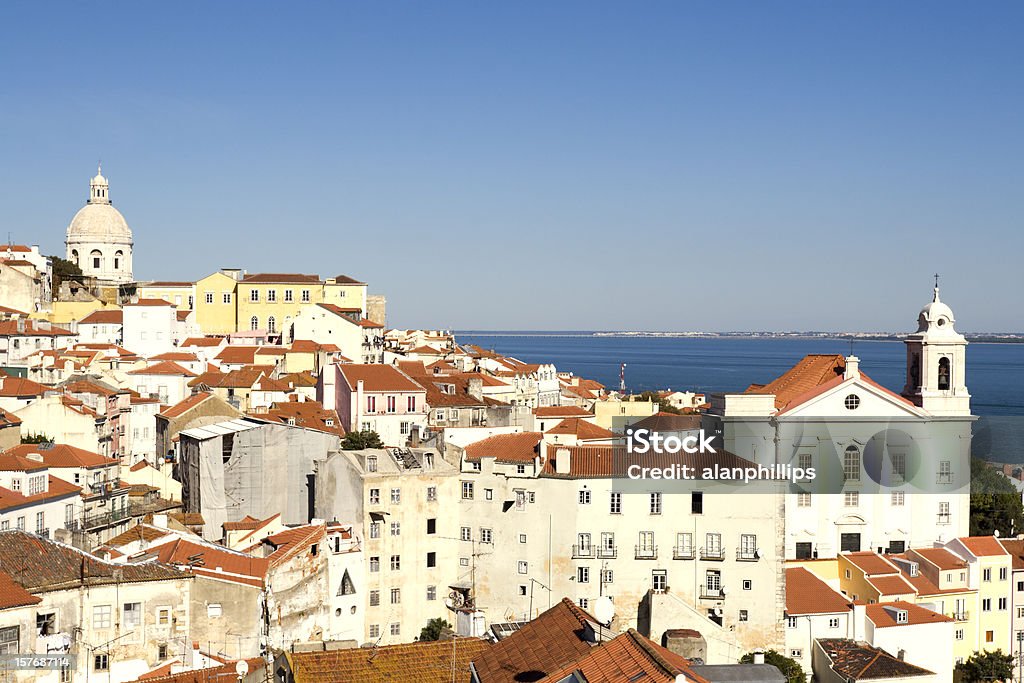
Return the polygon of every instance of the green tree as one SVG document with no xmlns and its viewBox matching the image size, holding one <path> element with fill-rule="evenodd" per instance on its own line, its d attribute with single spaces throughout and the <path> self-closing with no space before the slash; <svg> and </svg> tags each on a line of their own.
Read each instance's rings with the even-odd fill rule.
<svg viewBox="0 0 1024 683">
<path fill-rule="evenodd" d="M 445 635 L 451 633 L 451 624 L 442 618 L 433 618 L 428 621 L 426 626 L 422 628 L 419 637 L 419 641 L 436 641 L 441 639 Z"/>
<path fill-rule="evenodd" d="M 1012 536 L 1024 529 L 1024 507 L 1020 494 L 1013 486 L 1006 477 L 992 468 L 987 462 L 977 458 L 971 458 L 970 535 L 992 535 L 996 530 L 1003 536 Z"/>
<path fill-rule="evenodd" d="M 662 399 L 657 392 L 645 391 L 636 396 L 637 399 L 643 401 L 653 401 L 658 407 L 659 411 L 674 414 L 680 414 L 681 411 Z"/>
<path fill-rule="evenodd" d="M 1014 658 L 1008 654 L 1003 654 L 1001 650 L 977 652 L 965 662 L 958 665 L 956 671 L 959 675 L 961 683 L 971 683 L 983 681 L 1002 681 L 1013 677 L 1013 670 Z"/>
<path fill-rule="evenodd" d="M 342 448 L 345 450 L 360 450 L 370 448 L 383 448 L 384 445 L 376 431 L 369 430 L 348 432 L 342 440 Z"/>
<path fill-rule="evenodd" d="M 794 660 L 772 649 L 765 652 L 765 663 L 774 666 L 786 677 L 787 683 L 805 683 L 806 679 L 804 672 L 800 664 Z M 754 657 L 753 653 L 747 653 L 740 659 L 740 663 L 748 664 L 753 662 Z"/>
<path fill-rule="evenodd" d="M 52 439 L 44 434 L 37 434 L 23 435 L 21 438 L 21 444 L 40 444 L 52 442 Z"/>
<path fill-rule="evenodd" d="M 83 274 L 81 268 L 71 261 L 55 256 L 48 256 L 52 264 L 52 279 L 51 283 L 54 296 L 58 293 L 62 282 L 72 280 L 81 282 Z"/>
</svg>

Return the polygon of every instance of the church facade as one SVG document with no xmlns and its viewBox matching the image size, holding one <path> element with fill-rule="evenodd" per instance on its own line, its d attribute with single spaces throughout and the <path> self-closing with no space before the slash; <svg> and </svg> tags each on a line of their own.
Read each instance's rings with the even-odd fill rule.
<svg viewBox="0 0 1024 683">
<path fill-rule="evenodd" d="M 817 470 L 814 481 L 799 482 L 785 497 L 785 554 L 788 559 L 830 558 L 847 551 L 903 552 L 908 547 L 930 547 L 969 533 L 970 440 L 973 420 L 965 374 L 966 339 L 954 330 L 953 311 L 940 300 L 937 286 L 932 299 L 920 312 L 917 331 L 906 338 L 907 355 L 906 382 L 900 394 L 882 386 L 861 371 L 859 359 L 851 355 L 808 355 L 783 375 L 764 385 L 752 385 L 742 393 L 713 396 L 707 427 L 720 432 L 724 447 L 737 455 L 766 465 L 776 463 Z"/>
<path fill-rule="evenodd" d="M 133 282 L 133 234 L 122 214 L 112 205 L 109 193 L 109 184 L 99 168 L 96 176 L 90 180 L 90 192 L 87 204 L 77 212 L 68 226 L 66 234 L 66 258 L 79 266 L 86 277 L 91 278 L 100 286 L 114 286 Z"/>
</svg>

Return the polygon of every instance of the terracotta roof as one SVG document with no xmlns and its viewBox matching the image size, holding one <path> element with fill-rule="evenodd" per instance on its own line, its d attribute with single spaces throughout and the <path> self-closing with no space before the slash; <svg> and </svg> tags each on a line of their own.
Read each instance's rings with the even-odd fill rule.
<svg viewBox="0 0 1024 683">
<path fill-rule="evenodd" d="M 933 672 L 908 663 L 893 656 L 884 650 L 872 647 L 866 643 L 861 643 L 846 639 L 818 639 L 817 641 L 831 662 L 831 668 L 837 673 L 853 681 L 876 679 L 890 679 L 915 676 L 934 676 Z"/>
<path fill-rule="evenodd" d="M 128 683 L 209 683 L 218 682 L 227 683 L 233 680 L 237 680 L 236 669 L 237 663 L 233 660 L 215 667 L 182 672 L 164 675 L 159 675 L 157 671 L 142 675 L 137 679 Z M 250 672 L 258 672 L 267 668 L 266 662 L 261 658 L 246 659 Z"/>
<path fill-rule="evenodd" d="M 564 597 L 560 602 L 530 621 L 525 623 L 522 628 L 492 646 L 473 659 L 473 664 L 481 683 L 515 683 L 528 680 L 539 681 L 568 665 L 580 661 L 591 653 L 593 645 L 581 636 L 589 623 L 597 622 L 568 599 Z"/>
<path fill-rule="evenodd" d="M 524 464 L 532 463 L 539 454 L 539 446 L 543 435 L 539 432 L 523 432 L 521 433 L 498 434 L 468 445 L 465 449 L 466 459 L 470 461 L 477 461 L 484 457 L 494 457 L 497 462 Z"/>
<path fill-rule="evenodd" d="M 253 346 L 244 346 L 233 345 L 225 347 L 215 358 L 222 363 L 237 364 L 254 364 L 256 353 L 259 347 Z"/>
<path fill-rule="evenodd" d="M 183 362 L 194 362 L 199 360 L 195 354 L 186 352 L 182 352 L 169 352 L 153 356 L 148 360 Z"/>
<path fill-rule="evenodd" d="M 185 526 L 202 526 L 206 523 L 201 513 L 187 512 L 176 512 L 169 514 L 170 517 Z"/>
<path fill-rule="evenodd" d="M 177 321 L 181 322 L 185 322 L 192 313 L 192 311 L 187 309 L 180 309 L 176 311 L 176 317 Z"/>
<path fill-rule="evenodd" d="M 61 386 L 66 391 L 73 394 L 92 394 L 107 397 L 128 393 L 123 389 L 114 389 L 93 381 L 81 379 L 68 382 Z"/>
<path fill-rule="evenodd" d="M 628 453 L 625 445 L 596 445 L 567 447 L 552 444 L 547 447 L 548 458 L 542 472 L 543 476 L 577 478 L 627 478 L 630 465 L 636 465 L 642 468 L 668 468 L 675 465 L 692 467 L 697 475 L 703 474 L 703 470 L 717 465 L 721 468 L 739 468 L 756 467 L 756 464 L 721 449 L 716 453 L 663 453 L 651 452 L 644 454 Z M 569 474 L 558 474 L 556 464 L 559 451 L 568 449 L 570 457 Z"/>
<path fill-rule="evenodd" d="M 902 574 L 894 576 L 872 576 L 867 578 L 866 581 L 879 592 L 880 596 L 904 595 L 915 594 L 916 591 L 913 585 L 903 578 Z"/>
<path fill-rule="evenodd" d="M 191 337 L 184 340 L 180 345 L 180 347 L 214 347 L 219 346 L 225 342 L 224 338 L 220 337 Z"/>
<path fill-rule="evenodd" d="M 364 391 L 375 392 L 425 392 L 424 388 L 415 382 L 407 375 L 395 366 L 379 364 L 349 364 L 336 366 L 352 391 L 356 391 L 358 381 L 362 380 L 364 384 Z"/>
<path fill-rule="evenodd" d="M 29 472 L 45 470 L 48 466 L 43 462 L 29 458 L 24 454 L 14 453 L 13 448 L 0 453 L 0 471 L 16 471 Z"/>
<path fill-rule="evenodd" d="M 78 322 L 81 324 L 123 324 L 123 311 L 119 309 L 114 310 L 108 309 L 99 309 L 91 313 Z"/>
<path fill-rule="evenodd" d="M 13 571 L 8 563 L 6 568 L 17 582 L 30 592 L 42 592 L 86 585 L 101 585 L 179 579 L 186 577 L 183 573 L 160 563 L 147 563 L 138 565 L 109 563 L 89 554 L 65 545 L 18 530 L 0 531 L 0 557 L 19 558 L 18 571 Z"/>
<path fill-rule="evenodd" d="M 195 283 L 188 281 L 156 281 L 141 285 L 140 288 L 154 288 L 158 287 L 169 288 L 174 288 L 191 287 Z"/>
<path fill-rule="evenodd" d="M 578 439 L 583 440 L 616 439 L 620 437 L 613 432 L 581 418 L 566 418 L 550 429 L 545 433 L 552 434 L 569 434 L 576 435 Z"/>
<path fill-rule="evenodd" d="M 158 413 L 165 418 L 176 418 L 198 405 L 214 395 L 208 392 L 198 392 L 184 399 L 178 403 Z"/>
<path fill-rule="evenodd" d="M 322 281 L 318 275 L 298 274 L 264 273 L 259 273 L 246 276 L 239 282 L 242 284 L 258 284 L 262 283 L 275 284 L 279 283 L 284 284 L 294 283 L 321 284 Z"/>
<path fill-rule="evenodd" d="M 11 426 L 10 427 L 21 425 L 22 420 L 12 413 L 0 408 L 0 428 Z"/>
<path fill-rule="evenodd" d="M 241 520 L 233 522 L 224 522 L 222 526 L 225 531 L 253 530 L 264 524 L 266 520 L 261 520 L 250 515 L 248 515 Z"/>
<path fill-rule="evenodd" d="M 549 417 L 553 418 L 560 417 L 584 417 L 588 416 L 592 417 L 594 414 L 578 406 L 549 406 L 547 407 L 539 407 L 533 409 L 533 413 L 538 417 Z"/>
<path fill-rule="evenodd" d="M 1024 540 L 1006 539 L 1000 539 L 1000 543 L 1004 548 L 1012 557 L 1012 566 L 1014 570 L 1024 570 Z"/>
<path fill-rule="evenodd" d="M 162 299 L 154 298 L 140 298 L 136 300 L 122 305 L 126 307 L 143 306 L 148 307 L 157 306 L 174 307 L 174 305 L 169 302 Z"/>
<path fill-rule="evenodd" d="M 875 575 L 884 575 L 899 574 L 899 569 L 883 557 L 871 551 L 859 551 L 861 552 L 844 553 L 839 556 L 846 559 L 870 576 Z"/>
<path fill-rule="evenodd" d="M 767 394 L 775 394 L 775 407 L 781 411 L 796 398 L 837 377 L 841 378 L 845 369 L 845 358 L 839 354 L 809 354 L 796 363 L 793 367 L 768 384 L 762 385 L 751 385 L 744 393 Z"/>
<path fill-rule="evenodd" d="M 143 542 L 148 543 L 161 538 L 168 536 L 170 532 L 147 524 L 136 524 L 136 525 L 121 533 L 107 541 L 104 545 L 114 548 L 119 548 L 137 542 Z"/>
<path fill-rule="evenodd" d="M 344 436 L 345 431 L 341 424 L 337 411 L 324 409 L 322 403 L 315 401 L 289 401 L 285 402 L 275 402 L 266 412 L 249 413 L 257 418 L 277 421 L 283 423 Z"/>
<path fill-rule="evenodd" d="M 50 388 L 26 378 L 7 376 L 0 377 L 0 397 L 31 397 L 40 396 Z"/>
<path fill-rule="evenodd" d="M 12 320 L 0 320 L 0 336 L 75 336 L 75 334 L 64 328 L 32 319 Z M 19 323 L 23 323 L 23 329 L 19 331 Z"/>
<path fill-rule="evenodd" d="M 941 571 L 945 571 L 963 569 L 968 566 L 968 563 L 945 548 L 913 548 L 909 552 L 917 555 L 935 566 Z"/>
<path fill-rule="evenodd" d="M 878 628 L 916 625 L 933 623 L 952 622 L 953 619 L 920 606 L 903 601 L 869 604 L 865 606 L 867 616 Z M 908 614 L 907 622 L 899 623 L 886 607 L 905 610 Z"/>
<path fill-rule="evenodd" d="M 125 374 L 134 375 L 162 375 L 175 376 L 196 377 L 197 375 L 184 367 L 172 361 L 162 361 L 144 368 L 130 371 Z"/>
<path fill-rule="evenodd" d="M 447 683 L 452 680 L 452 670 L 459 682 L 470 680 L 469 663 L 483 654 L 491 647 L 486 641 L 476 638 L 458 638 L 455 643 L 449 640 L 410 643 L 377 647 L 370 651 L 364 648 L 357 648 L 327 651 L 287 653 L 296 683 Z"/>
<path fill-rule="evenodd" d="M 701 429 L 701 414 L 676 414 L 664 412 L 659 412 L 630 425 L 633 430 L 645 429 L 655 432 L 674 432 L 696 430 Z"/>
<path fill-rule="evenodd" d="M 362 314 L 362 309 L 358 308 L 351 308 L 341 307 L 334 304 L 324 303 L 318 303 L 317 306 L 343 318 L 347 321 L 354 324 L 357 322 L 353 318 L 353 316 L 357 316 Z"/>
<path fill-rule="evenodd" d="M 19 310 L 4 306 L 0 306 L 0 314 L 6 315 L 10 315 L 23 317 L 27 317 L 28 313 L 24 311 Z"/>
<path fill-rule="evenodd" d="M 971 553 L 977 557 L 1007 555 L 1006 551 L 994 536 L 975 536 L 971 537 L 962 537 L 958 539 Z"/>
<path fill-rule="evenodd" d="M 334 278 L 336 283 L 339 284 L 365 285 L 366 283 L 357 280 L 346 275 L 338 275 Z"/>
<path fill-rule="evenodd" d="M 560 683 L 566 680 L 579 680 L 570 676 L 578 671 L 588 683 L 614 683 L 632 681 L 642 681 L 646 683 L 675 683 L 682 674 L 684 680 L 697 682 L 705 680 L 694 674 L 687 659 L 656 644 L 632 628 L 598 647 L 593 647 L 588 654 L 541 679 L 541 683 Z"/>
<path fill-rule="evenodd" d="M 803 567 L 786 568 L 786 616 L 793 616 L 819 614 L 846 613 L 849 609 L 849 599 L 835 591 L 813 573 Z"/>
<path fill-rule="evenodd" d="M 310 548 L 312 544 L 322 541 L 325 535 L 325 525 L 309 524 L 288 529 L 262 539 L 261 543 L 272 548 L 272 553 L 267 558 L 271 565 L 279 565 L 298 554 Z"/>
<path fill-rule="evenodd" d="M 19 444 L 9 449 L 4 453 L 25 456 L 37 452 L 43 459 L 44 464 L 49 467 L 61 468 L 76 467 L 84 467 L 88 468 L 104 466 L 111 466 L 119 464 L 119 460 L 106 457 L 97 453 L 65 444 Z"/>
<path fill-rule="evenodd" d="M 206 543 L 179 538 L 173 541 L 144 550 L 130 558 L 131 563 L 155 556 L 159 562 L 177 566 L 200 576 L 256 587 L 262 587 L 268 566 L 268 560 Z M 146 566 L 143 562 L 136 566 Z"/>
<path fill-rule="evenodd" d="M 37 604 L 43 601 L 42 599 L 29 593 L 8 574 L 4 571 L 0 571 L 0 609 L 6 609 Z"/>
<path fill-rule="evenodd" d="M 0 510 L 8 510 L 33 505 L 41 502 L 72 497 L 77 497 L 81 495 L 81 488 L 49 474 L 47 490 L 38 494 L 30 495 L 0 487 Z"/>
</svg>

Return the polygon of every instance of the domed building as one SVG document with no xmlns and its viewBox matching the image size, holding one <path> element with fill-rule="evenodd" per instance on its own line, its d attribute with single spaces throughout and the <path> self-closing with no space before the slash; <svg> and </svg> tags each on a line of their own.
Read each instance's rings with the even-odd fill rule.
<svg viewBox="0 0 1024 683">
<path fill-rule="evenodd" d="M 100 284 L 117 284 L 133 282 L 132 262 L 133 234 L 122 214 L 113 206 L 109 197 L 109 184 L 100 169 L 90 183 L 90 194 L 87 204 L 76 213 L 67 229 L 66 238 L 67 259 L 78 265 L 85 276 L 93 278 Z"/>
</svg>

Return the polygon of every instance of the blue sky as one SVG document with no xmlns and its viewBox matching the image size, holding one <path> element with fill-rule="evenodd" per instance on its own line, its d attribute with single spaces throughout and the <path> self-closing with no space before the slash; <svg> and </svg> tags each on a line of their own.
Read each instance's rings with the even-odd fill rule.
<svg viewBox="0 0 1024 683">
<path fill-rule="evenodd" d="M 97 159 L 102 157 L 113 200 L 135 230 L 137 279 L 192 279 L 227 265 L 250 270 L 353 274 L 388 296 L 390 325 L 479 329 L 908 329 L 930 294 L 931 273 L 943 273 L 943 293 L 965 330 L 1021 330 L 1024 83 L 1024 5 L 1017 3 L 866 2 L 428 3 L 68 3 L 60 8 L 26 2 L 4 6 L 0 60 L 5 66 L 1 114 L 6 225 L 13 238 L 61 254 L 66 223 L 85 200 Z"/>
</svg>

